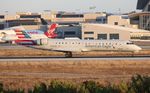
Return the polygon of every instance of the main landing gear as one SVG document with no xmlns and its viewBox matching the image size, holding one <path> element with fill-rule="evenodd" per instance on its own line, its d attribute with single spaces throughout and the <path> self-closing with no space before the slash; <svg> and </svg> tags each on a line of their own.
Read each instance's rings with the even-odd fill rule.
<svg viewBox="0 0 150 93">
<path fill-rule="evenodd" d="M 131 56 L 134 57 L 134 53 L 136 52 L 131 52 Z"/>
<path fill-rule="evenodd" d="M 70 58 L 72 57 L 72 52 L 65 52 L 65 57 Z"/>
</svg>

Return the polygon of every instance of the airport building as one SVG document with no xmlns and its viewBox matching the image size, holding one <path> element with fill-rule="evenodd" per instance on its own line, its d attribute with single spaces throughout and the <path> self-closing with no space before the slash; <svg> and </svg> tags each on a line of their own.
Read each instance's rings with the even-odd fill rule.
<svg viewBox="0 0 150 93">
<path fill-rule="evenodd" d="M 138 29 L 138 25 L 134 25 L 130 23 L 130 20 L 128 15 L 112 15 L 108 16 L 107 20 L 107 24 L 114 25 L 116 25 L 124 27 L 134 28 Z"/>
<path fill-rule="evenodd" d="M 35 29 L 40 29 L 41 22 L 40 17 L 41 19 L 41 15 L 39 14 L 33 13 L 33 14 L 29 12 L 18 12 L 20 13 L 16 13 L 16 15 L 5 15 L 5 23 L 7 24 L 7 28 L 17 26 L 22 26 L 26 29 L 28 30 Z"/>
<path fill-rule="evenodd" d="M 5 15 L 0 15 L 0 30 L 1 30 L 7 27 L 7 24 L 5 20 Z"/>
<path fill-rule="evenodd" d="M 99 12 L 95 13 L 86 13 L 84 14 L 84 18 L 86 23 L 98 23 L 105 24 L 107 21 L 107 14 L 102 12 L 97 13 Z"/>
<path fill-rule="evenodd" d="M 81 30 L 81 26 L 79 25 L 72 25 L 68 26 L 64 25 L 59 25 L 56 29 L 57 35 L 58 33 L 58 38 L 63 38 L 76 37 L 81 38 L 81 33 L 82 35 Z"/>
<path fill-rule="evenodd" d="M 96 39 L 103 40 L 128 40 L 130 39 L 130 35 L 129 31 L 125 31 L 121 29 L 118 29 L 114 28 L 119 26 L 116 26 L 104 24 L 97 24 L 86 23 L 82 24 L 82 39 L 94 39 L 98 40 Z"/>
<path fill-rule="evenodd" d="M 143 12 L 139 13 L 129 14 L 130 20 L 131 20 L 131 24 L 138 25 L 139 30 L 140 29 L 149 30 L 150 32 L 150 12 Z"/>
<path fill-rule="evenodd" d="M 4 15 L 0 15 L 0 30 L 5 28 L 5 19 L 4 21 L 5 16 Z"/>
<path fill-rule="evenodd" d="M 59 15 L 59 13 L 55 15 L 55 19 L 54 17 L 51 22 L 57 23 L 61 25 L 65 25 L 74 24 L 78 24 L 84 22 L 84 15 L 82 14 L 66 13 L 62 14 L 64 13 L 60 13 Z"/>
<path fill-rule="evenodd" d="M 7 25 L 6 22 L 5 22 L 1 20 L 0 21 L 0 30 L 4 29 Z"/>
<path fill-rule="evenodd" d="M 53 12 L 36 13 L 26 12 L 17 12 L 16 15 L 0 15 L 0 19 L 2 19 L 8 24 L 7 27 L 20 26 L 20 25 L 25 26 L 29 25 L 27 26 L 33 26 L 30 28 L 37 27 L 35 29 L 39 28 L 38 27 L 38 25 L 46 25 L 41 19 L 47 20 L 45 21 L 48 23 L 56 23 L 60 25 L 79 25 L 81 23 L 86 23 L 84 22 L 91 23 L 106 23 L 107 19 L 107 14 L 105 13 L 99 12 L 101 13 L 90 13 L 80 14 L 76 13 L 62 12 L 55 12 L 51 11 Z M 31 29 L 29 28 L 27 28 L 27 29 Z"/>
<path fill-rule="evenodd" d="M 46 13 L 48 14 L 44 13 L 42 14 L 42 18 L 43 18 L 51 22 L 60 24 L 61 25 L 66 25 L 75 24 L 79 25 L 78 24 L 87 22 L 90 23 L 106 23 L 107 19 L 107 14 L 105 13 L 99 12 L 101 13 L 89 13 L 81 14 L 73 13 L 63 12 L 60 12 L 56 13 L 48 13 L 50 14 Z M 48 16 L 50 17 L 47 17 Z"/>
<path fill-rule="evenodd" d="M 129 15 L 131 22 L 131 24 L 137 24 L 139 29 L 149 30 L 150 32 L 150 0 L 138 0 L 137 6 L 137 10 L 138 9 L 143 11 L 139 13 L 135 13 L 129 14 Z"/>
<path fill-rule="evenodd" d="M 150 35 L 149 31 L 137 29 L 126 27 L 117 26 L 113 25 L 103 24 L 84 23 L 83 25 L 82 23 L 82 39 L 93 39 L 108 40 L 124 40 L 139 39 L 150 39 Z"/>
</svg>

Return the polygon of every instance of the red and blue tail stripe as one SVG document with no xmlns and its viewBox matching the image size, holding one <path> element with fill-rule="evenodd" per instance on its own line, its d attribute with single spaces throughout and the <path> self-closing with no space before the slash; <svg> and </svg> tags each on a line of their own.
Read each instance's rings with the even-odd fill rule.
<svg viewBox="0 0 150 93">
<path fill-rule="evenodd" d="M 25 31 L 16 29 L 14 30 L 19 39 L 22 38 L 30 38 L 30 37 Z"/>
</svg>

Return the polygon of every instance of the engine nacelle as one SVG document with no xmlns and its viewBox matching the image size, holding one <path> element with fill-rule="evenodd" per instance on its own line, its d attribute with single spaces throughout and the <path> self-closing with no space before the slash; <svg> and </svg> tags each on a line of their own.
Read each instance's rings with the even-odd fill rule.
<svg viewBox="0 0 150 93">
<path fill-rule="evenodd" d="M 36 44 L 39 45 L 47 45 L 48 43 L 48 39 L 46 38 L 44 39 L 40 39 L 36 40 Z"/>
</svg>

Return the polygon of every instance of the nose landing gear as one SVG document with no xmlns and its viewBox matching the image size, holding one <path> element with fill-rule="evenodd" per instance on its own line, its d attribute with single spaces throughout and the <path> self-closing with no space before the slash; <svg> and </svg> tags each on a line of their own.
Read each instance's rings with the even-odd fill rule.
<svg viewBox="0 0 150 93">
<path fill-rule="evenodd" d="M 72 57 L 72 52 L 66 52 L 65 55 L 65 57 L 70 58 Z"/>
</svg>

